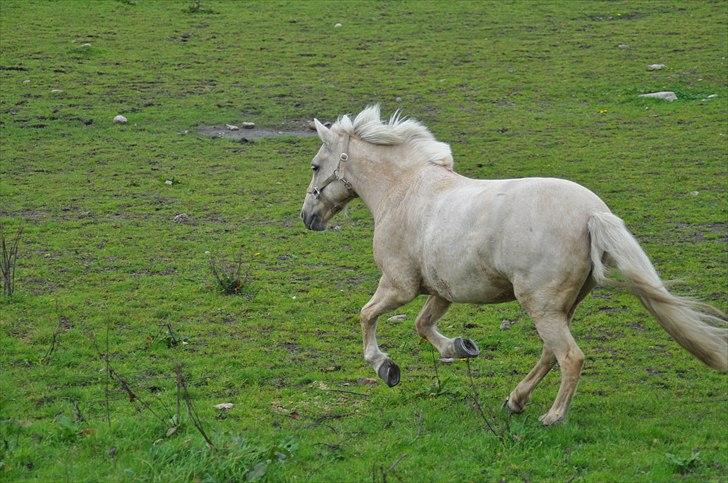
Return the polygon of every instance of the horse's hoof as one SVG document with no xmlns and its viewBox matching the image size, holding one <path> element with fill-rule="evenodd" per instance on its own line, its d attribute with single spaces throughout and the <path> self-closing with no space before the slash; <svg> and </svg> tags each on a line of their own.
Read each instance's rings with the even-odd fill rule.
<svg viewBox="0 0 728 483">
<path fill-rule="evenodd" d="M 390 359 L 386 359 L 378 369 L 378 373 L 379 377 L 385 381 L 390 388 L 396 385 L 400 382 L 400 370 L 398 366 Z"/>
<path fill-rule="evenodd" d="M 453 340 L 454 346 L 455 357 L 462 358 L 473 358 L 478 356 L 480 352 L 475 342 L 470 339 L 464 339 L 459 337 Z"/>
<path fill-rule="evenodd" d="M 504 402 L 502 408 L 506 411 L 511 414 L 518 414 L 524 411 L 524 405 L 513 402 L 509 396 Z"/>
<path fill-rule="evenodd" d="M 549 412 L 539 417 L 539 421 L 545 426 L 549 426 L 561 423 L 564 421 L 564 416 L 560 414 Z"/>
</svg>

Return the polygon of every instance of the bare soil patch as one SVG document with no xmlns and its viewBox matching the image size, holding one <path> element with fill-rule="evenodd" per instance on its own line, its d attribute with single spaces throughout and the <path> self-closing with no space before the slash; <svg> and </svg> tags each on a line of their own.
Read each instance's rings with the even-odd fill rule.
<svg viewBox="0 0 728 483">
<path fill-rule="evenodd" d="M 307 124 L 299 122 L 287 123 L 285 126 L 269 128 L 263 127 L 245 128 L 241 127 L 236 130 L 231 130 L 225 124 L 217 125 L 201 125 L 197 127 L 198 134 L 208 137 L 229 139 L 241 142 L 251 142 L 260 139 L 286 136 L 303 137 L 311 137 L 316 136 L 316 131 L 308 128 Z"/>
</svg>

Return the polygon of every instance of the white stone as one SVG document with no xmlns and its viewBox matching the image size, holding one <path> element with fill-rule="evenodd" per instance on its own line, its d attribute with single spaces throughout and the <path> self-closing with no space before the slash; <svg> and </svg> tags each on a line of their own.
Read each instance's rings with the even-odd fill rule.
<svg viewBox="0 0 728 483">
<path fill-rule="evenodd" d="M 389 323 L 390 322 L 400 322 L 406 320 L 407 316 L 406 314 L 399 314 L 388 318 Z"/>
<path fill-rule="evenodd" d="M 86 48 L 87 48 L 91 47 L 91 43 L 85 43 L 80 46 Z"/>
<path fill-rule="evenodd" d="M 670 102 L 678 99 L 675 93 L 671 91 L 663 91 L 659 92 L 638 95 L 640 97 L 653 98 L 657 99 L 661 99 Z"/>
<path fill-rule="evenodd" d="M 651 71 L 661 70 L 667 67 L 666 66 L 665 64 L 652 64 L 647 66 L 647 69 Z"/>
<path fill-rule="evenodd" d="M 242 126 L 244 129 L 251 129 L 255 128 L 255 123 L 251 122 L 244 122 L 243 121 Z"/>
<path fill-rule="evenodd" d="M 707 98 L 710 99 L 718 97 L 718 95 L 716 94 L 710 94 L 712 95 L 708 95 Z"/>
<path fill-rule="evenodd" d="M 56 93 L 61 93 L 64 91 L 60 89 L 53 89 L 52 88 L 51 93 L 58 94 Z"/>
<path fill-rule="evenodd" d="M 233 403 L 221 403 L 214 406 L 217 409 L 221 411 L 226 411 L 231 409 L 235 406 L 234 405 Z"/>
<path fill-rule="evenodd" d="M 173 183 L 173 181 L 171 180 L 166 180 L 165 183 L 167 185 L 172 185 Z"/>
<path fill-rule="evenodd" d="M 113 122 L 119 124 L 124 124 L 128 122 L 127 118 L 125 116 L 121 115 L 118 115 L 114 117 Z"/>
<path fill-rule="evenodd" d="M 176 215 L 173 219 L 173 222 L 182 224 L 190 222 L 190 216 L 185 213 L 181 213 Z"/>
<path fill-rule="evenodd" d="M 620 44 L 619 43 L 618 48 L 623 49 L 628 49 L 629 47 L 629 45 L 627 44 Z"/>
<path fill-rule="evenodd" d="M 336 23 L 334 26 L 334 28 L 341 28 L 342 26 L 342 24 L 340 23 Z"/>
<path fill-rule="evenodd" d="M 694 191 L 690 192 L 690 195 L 693 196 L 698 196 L 699 194 L 699 192 L 697 191 Z"/>
<path fill-rule="evenodd" d="M 22 83 L 25 84 L 32 82 L 28 79 L 25 80 L 23 80 Z"/>
<path fill-rule="evenodd" d="M 231 131 L 235 131 L 239 130 L 239 127 L 235 125 L 230 124 L 226 124 L 226 128 Z"/>
</svg>

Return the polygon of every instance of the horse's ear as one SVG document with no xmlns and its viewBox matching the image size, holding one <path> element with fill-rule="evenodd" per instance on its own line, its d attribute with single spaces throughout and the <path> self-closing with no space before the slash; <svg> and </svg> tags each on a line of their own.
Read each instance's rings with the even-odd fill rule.
<svg viewBox="0 0 728 483">
<path fill-rule="evenodd" d="M 316 128 L 317 133 L 321 140 L 325 144 L 331 145 L 335 142 L 335 137 L 331 130 L 322 124 L 318 119 L 314 119 L 314 123 Z"/>
</svg>

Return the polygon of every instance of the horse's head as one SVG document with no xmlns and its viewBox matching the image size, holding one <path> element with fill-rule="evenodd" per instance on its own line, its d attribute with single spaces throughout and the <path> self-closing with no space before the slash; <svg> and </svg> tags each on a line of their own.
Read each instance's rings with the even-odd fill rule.
<svg viewBox="0 0 728 483">
<path fill-rule="evenodd" d="M 348 157 L 349 135 L 340 131 L 335 127 L 330 129 L 321 124 L 318 120 L 314 120 L 317 132 L 323 144 L 311 162 L 311 167 L 313 174 L 304 201 L 300 215 L 306 227 L 312 230 L 324 230 L 328 221 L 346 205 L 349 201 L 357 196 L 346 176 Z"/>
</svg>

